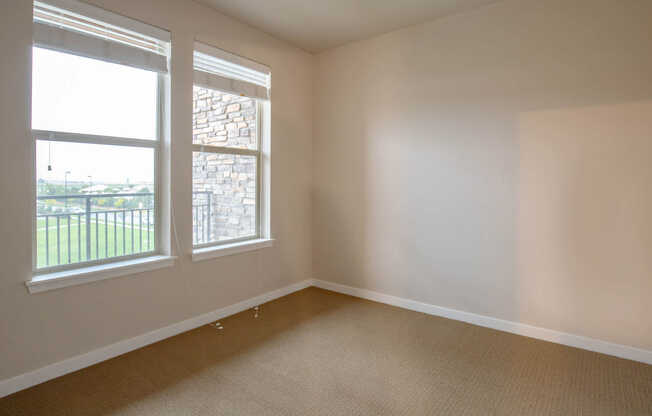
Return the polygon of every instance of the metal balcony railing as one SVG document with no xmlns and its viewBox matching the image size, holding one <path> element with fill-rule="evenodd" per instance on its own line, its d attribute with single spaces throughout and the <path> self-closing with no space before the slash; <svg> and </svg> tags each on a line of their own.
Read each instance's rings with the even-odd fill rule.
<svg viewBox="0 0 652 416">
<path fill-rule="evenodd" d="M 192 207 L 193 213 L 193 238 L 194 244 L 199 244 L 211 241 L 211 234 L 212 230 L 211 225 L 211 213 L 212 193 L 207 191 L 198 191 L 193 193 Z"/>
<path fill-rule="evenodd" d="M 41 205 L 47 200 L 64 201 L 61 213 L 40 213 L 38 207 L 36 218 L 37 268 L 49 267 L 135 255 L 152 252 L 156 249 L 154 193 L 113 193 L 105 194 L 37 196 L 37 204 Z M 211 229 L 211 192 L 193 192 L 193 216 L 194 238 L 196 242 L 210 241 Z M 107 198 L 121 198 L 126 201 L 141 200 L 138 207 L 123 208 L 103 207 L 100 200 Z"/>
</svg>

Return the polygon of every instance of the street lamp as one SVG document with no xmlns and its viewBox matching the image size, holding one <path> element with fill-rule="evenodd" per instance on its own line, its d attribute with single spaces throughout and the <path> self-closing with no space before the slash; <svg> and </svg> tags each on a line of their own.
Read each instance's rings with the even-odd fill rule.
<svg viewBox="0 0 652 416">
<path fill-rule="evenodd" d="M 72 172 L 68 171 L 65 171 L 64 176 L 64 192 L 65 200 L 64 205 L 67 212 L 68 205 L 67 184 L 67 179 L 68 175 Z"/>
</svg>

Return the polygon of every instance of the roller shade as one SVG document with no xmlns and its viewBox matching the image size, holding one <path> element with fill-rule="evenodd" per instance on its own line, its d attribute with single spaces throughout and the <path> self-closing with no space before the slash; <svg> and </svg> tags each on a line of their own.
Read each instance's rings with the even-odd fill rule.
<svg viewBox="0 0 652 416">
<path fill-rule="evenodd" d="M 194 54 L 194 84 L 201 87 L 223 91 L 234 94 L 259 99 L 270 100 L 271 73 L 267 66 L 204 44 L 196 42 Z"/>
<path fill-rule="evenodd" d="M 33 36 L 34 46 L 125 65 L 162 73 L 168 73 L 169 33 L 160 29 L 72 0 L 52 0 L 52 4 L 34 2 L 34 13 Z M 121 28 L 110 22 L 121 23 Z M 85 12 L 84 16 L 76 11 Z M 64 9 L 58 6 L 69 7 Z"/>
</svg>

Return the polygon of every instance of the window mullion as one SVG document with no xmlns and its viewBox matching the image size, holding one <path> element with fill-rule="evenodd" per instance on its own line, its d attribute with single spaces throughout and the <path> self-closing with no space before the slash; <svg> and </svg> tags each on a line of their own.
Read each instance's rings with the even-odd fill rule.
<svg viewBox="0 0 652 416">
<path fill-rule="evenodd" d="M 193 151 L 196 152 L 208 153 L 229 154 L 249 156 L 256 156 L 259 154 L 259 150 L 243 149 L 237 148 L 225 147 L 210 145 L 205 145 L 193 144 Z"/>
<path fill-rule="evenodd" d="M 261 202 L 262 178 L 262 151 L 260 150 L 259 151 L 256 158 L 256 191 L 255 189 L 256 206 L 255 223 L 256 233 L 259 238 L 261 237 Z M 256 135 L 257 149 L 261 149 L 262 149 L 262 106 L 260 102 L 256 102 Z"/>
<path fill-rule="evenodd" d="M 138 139 L 96 135 L 73 133 L 53 131 L 43 130 L 32 130 L 32 134 L 36 140 L 80 143 L 109 145 L 134 147 L 159 148 L 159 140 Z"/>
</svg>

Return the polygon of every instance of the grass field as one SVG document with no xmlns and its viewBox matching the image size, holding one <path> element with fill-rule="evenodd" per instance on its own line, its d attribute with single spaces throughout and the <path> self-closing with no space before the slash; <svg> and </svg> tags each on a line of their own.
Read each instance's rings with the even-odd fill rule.
<svg viewBox="0 0 652 416">
<path fill-rule="evenodd" d="M 141 228 L 137 222 L 132 226 L 127 217 L 127 222 L 123 225 L 121 221 L 114 222 L 111 216 L 105 220 L 101 217 L 96 220 L 92 218 L 90 222 L 90 252 L 87 254 L 86 243 L 86 236 L 87 228 L 83 214 L 80 218 L 76 216 L 70 216 L 70 224 L 67 217 L 61 217 L 59 221 L 59 242 L 57 246 L 57 228 L 56 219 L 51 217 L 48 221 L 47 242 L 48 249 L 46 253 L 46 220 L 40 217 L 37 221 L 37 267 L 53 266 L 141 253 L 154 250 L 155 246 L 154 224 L 149 226 L 149 233 L 145 222 Z"/>
</svg>

